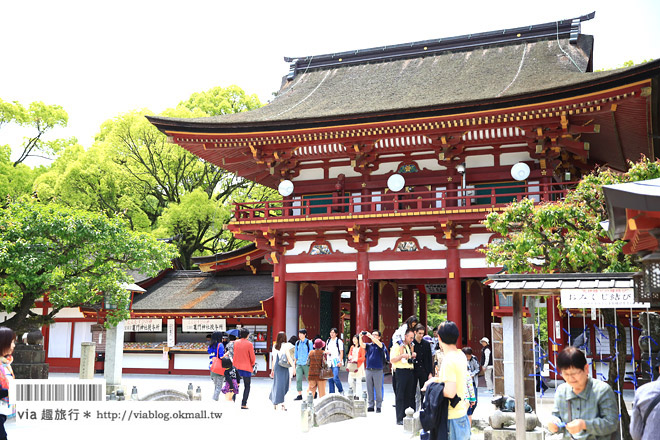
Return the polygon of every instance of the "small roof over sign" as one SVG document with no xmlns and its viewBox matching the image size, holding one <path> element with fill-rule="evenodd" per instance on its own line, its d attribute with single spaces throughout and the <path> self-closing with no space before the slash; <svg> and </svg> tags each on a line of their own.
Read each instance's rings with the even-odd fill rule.
<svg viewBox="0 0 660 440">
<path fill-rule="evenodd" d="M 572 289 L 634 289 L 634 282 L 633 277 L 634 273 L 629 273 L 578 273 L 566 274 L 562 273 L 546 274 L 497 274 L 489 275 L 486 284 L 493 290 L 497 290 L 504 294 L 515 291 L 522 291 L 525 296 L 545 296 L 559 294 L 561 290 Z"/>
</svg>

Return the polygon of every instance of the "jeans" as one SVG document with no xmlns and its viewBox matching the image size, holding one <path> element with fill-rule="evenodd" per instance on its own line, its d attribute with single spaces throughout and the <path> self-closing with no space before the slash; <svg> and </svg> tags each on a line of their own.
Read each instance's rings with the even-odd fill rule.
<svg viewBox="0 0 660 440">
<path fill-rule="evenodd" d="M 466 414 L 465 416 L 455 419 L 449 419 L 449 440 L 470 440 L 471 436 L 471 429 L 468 417 Z"/>
<path fill-rule="evenodd" d="M 251 379 L 251 377 L 240 377 L 243 381 L 244 385 L 244 391 L 243 393 L 241 406 L 246 406 L 250 391 Z"/>
<path fill-rule="evenodd" d="M 338 375 L 339 375 L 339 367 L 335 366 L 336 367 L 332 367 L 333 374 L 333 378 L 329 380 L 329 393 L 335 393 L 335 384 L 340 394 L 341 393 L 343 393 L 343 387 Z"/>
<path fill-rule="evenodd" d="M 224 376 L 213 372 L 211 372 L 211 378 L 214 384 L 214 387 L 213 400 L 217 401 L 219 399 L 219 395 L 224 384 Z"/>
</svg>

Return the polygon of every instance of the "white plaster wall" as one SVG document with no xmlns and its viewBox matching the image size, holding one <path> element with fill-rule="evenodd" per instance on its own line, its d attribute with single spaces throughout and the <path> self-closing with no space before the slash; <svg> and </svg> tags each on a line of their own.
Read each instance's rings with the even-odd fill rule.
<svg viewBox="0 0 660 440">
<path fill-rule="evenodd" d="M 469 156 L 465 158 L 466 167 L 468 170 L 474 168 L 490 167 L 494 166 L 494 155 L 490 154 L 485 155 Z"/>
<path fill-rule="evenodd" d="M 291 180 L 295 183 L 299 181 L 312 180 L 322 180 L 324 177 L 324 170 L 321 168 L 313 168 L 311 169 L 304 169 L 300 170 L 299 175 Z"/>
<path fill-rule="evenodd" d="M 354 168 L 350 166 L 341 166 L 333 167 L 329 169 L 329 178 L 333 179 L 337 178 L 340 174 L 344 174 L 346 178 L 351 177 L 357 177 L 361 174 L 354 170 Z"/>
<path fill-rule="evenodd" d="M 488 265 L 485 258 L 461 258 L 460 263 L 460 267 L 463 268 L 481 268 L 494 267 Z"/>
<path fill-rule="evenodd" d="M 287 282 L 286 301 L 286 333 L 289 338 L 293 335 L 297 336 L 298 324 L 298 299 L 299 285 L 295 282 Z"/>
<path fill-rule="evenodd" d="M 532 159 L 529 152 L 525 151 L 526 152 L 522 152 L 502 153 L 500 156 L 500 165 L 504 166 L 507 165 L 513 165 L 519 162 L 524 161 L 531 161 Z"/>
<path fill-rule="evenodd" d="M 286 265 L 286 273 L 303 273 L 326 272 L 351 272 L 357 270 L 357 262 L 333 262 L 331 263 L 295 263 Z"/>
<path fill-rule="evenodd" d="M 421 248 L 427 247 L 430 250 L 446 250 L 447 247 L 438 243 L 435 237 L 429 236 L 415 236 Z"/>
<path fill-rule="evenodd" d="M 426 159 L 424 160 L 417 160 L 416 162 L 420 168 L 420 170 L 426 169 L 435 171 L 440 170 L 446 170 L 447 168 L 438 164 L 438 161 L 435 159 Z"/>
<path fill-rule="evenodd" d="M 371 175 L 382 175 L 389 174 L 394 172 L 398 169 L 399 163 L 400 162 L 391 162 L 387 163 L 382 163 L 379 167 L 379 169 L 371 173 Z"/>
<path fill-rule="evenodd" d="M 346 253 L 348 254 L 357 253 L 357 250 L 356 250 L 352 248 L 347 244 L 346 240 L 340 239 L 342 240 L 327 240 L 330 244 L 333 251 Z"/>
<path fill-rule="evenodd" d="M 80 312 L 78 307 L 74 308 L 64 308 L 59 311 L 55 316 L 57 318 L 84 318 L 84 315 Z M 49 313 L 53 310 L 49 307 L 48 311 Z M 136 293 L 135 296 L 138 297 L 139 293 Z M 40 309 L 37 313 L 41 313 Z"/>
<path fill-rule="evenodd" d="M 474 249 L 480 246 L 488 244 L 489 240 L 492 235 L 491 233 L 475 233 L 471 234 L 468 242 L 460 246 L 461 249 Z"/>
<path fill-rule="evenodd" d="M 397 271 L 404 270 L 427 269 L 446 269 L 446 259 L 430 259 L 428 260 L 397 260 L 369 261 L 369 269 L 372 271 Z"/>
<path fill-rule="evenodd" d="M 368 251 L 369 253 L 373 253 L 384 252 L 382 251 L 393 249 L 394 246 L 398 238 L 394 237 L 385 237 L 379 239 L 378 246 L 370 247 Z"/>
<path fill-rule="evenodd" d="M 523 147 L 527 147 L 527 144 L 525 143 L 516 143 L 512 144 L 509 144 L 503 145 L 500 147 L 501 149 L 512 148 Z"/>
<path fill-rule="evenodd" d="M 297 241 L 292 249 L 287 251 L 285 255 L 299 255 L 303 253 L 308 251 L 310 247 L 313 242 L 313 240 L 309 241 Z"/>
</svg>

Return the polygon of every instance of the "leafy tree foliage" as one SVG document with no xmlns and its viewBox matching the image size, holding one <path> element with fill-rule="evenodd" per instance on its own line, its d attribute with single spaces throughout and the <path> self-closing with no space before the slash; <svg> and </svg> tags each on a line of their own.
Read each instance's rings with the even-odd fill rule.
<svg viewBox="0 0 660 440">
<path fill-rule="evenodd" d="M 9 199 L 15 199 L 20 196 L 31 193 L 32 189 L 33 183 L 37 177 L 46 171 L 45 167 L 31 168 L 23 164 L 19 164 L 15 167 L 10 159 L 11 152 L 11 148 L 5 145 L 0 147 L 0 205 L 4 204 Z"/>
<path fill-rule="evenodd" d="M 52 155 L 56 154 L 66 146 L 77 142 L 75 138 L 67 139 L 60 139 L 48 141 L 43 139 L 44 134 L 56 127 L 66 127 L 68 120 L 68 114 L 60 105 L 49 105 L 37 101 L 30 103 L 27 108 L 18 102 L 8 102 L 0 99 L 0 127 L 5 124 L 13 123 L 30 130 L 30 134 L 23 145 L 19 157 L 12 165 L 17 166 L 31 156 L 51 158 Z"/>
<path fill-rule="evenodd" d="M 202 111 L 206 116 L 213 116 L 236 113 L 252 110 L 263 106 L 255 94 L 249 95 L 236 85 L 232 85 L 226 88 L 220 87 L 216 87 L 204 92 L 197 93 L 193 93 L 189 99 L 180 103 L 178 107 L 184 107 L 193 111 L 198 110 Z"/>
<path fill-rule="evenodd" d="M 571 273 L 626 272 L 638 270 L 633 256 L 622 254 L 623 241 L 610 241 L 600 222 L 608 218 L 602 186 L 612 184 L 651 179 L 660 177 L 660 161 L 653 162 L 645 158 L 636 163 L 630 163 L 628 173 L 619 174 L 607 169 L 598 169 L 583 179 L 574 191 L 570 191 L 564 200 L 552 203 L 535 204 L 528 199 L 510 205 L 501 213 L 491 213 L 484 222 L 488 229 L 499 234 L 502 238 L 491 242 L 485 251 L 488 263 L 506 267 L 510 273 L 543 273 L 560 272 Z M 612 309 L 601 309 L 608 328 L 610 344 L 610 353 L 626 353 L 626 338 L 618 335 L 625 335 L 625 329 Z M 618 368 L 610 367 L 608 382 L 613 388 L 623 392 L 623 380 L 618 380 L 617 371 L 625 371 L 625 356 L 618 356 Z M 629 424 L 629 415 L 622 404 L 622 417 L 625 432 Z"/>
<path fill-rule="evenodd" d="M 157 240 L 146 234 L 130 231 L 122 221 L 84 211 L 63 207 L 55 203 L 44 204 L 33 199 L 21 198 L 0 210 L 0 310 L 16 313 L 3 324 L 20 331 L 50 323 L 58 311 L 64 308 L 97 303 L 102 300 L 101 292 L 110 298 L 119 307 L 108 315 L 108 322 L 114 324 L 129 317 L 127 309 L 130 299 L 129 293 L 121 284 L 132 282 L 125 270 L 138 270 L 142 273 L 154 275 L 159 271 L 170 266 L 176 250 L 170 245 Z M 51 312 L 44 316 L 32 312 L 35 301 L 46 296 L 53 307 Z"/>
<path fill-rule="evenodd" d="M 174 236 L 184 267 L 190 268 L 192 254 L 206 254 L 230 250 L 242 244 L 221 226 L 232 218 L 229 206 L 232 201 L 273 198 L 275 192 L 229 173 L 173 144 L 144 117 L 151 114 L 147 109 L 123 114 L 103 124 L 94 144 L 87 153 L 73 148 L 67 149 L 53 165 L 51 171 L 40 177 L 35 184 L 35 189 L 42 200 L 55 200 L 68 206 L 102 212 L 112 218 L 119 216 L 134 230 L 151 231 L 159 236 Z M 254 108 L 260 105 L 254 96 L 249 96 L 235 86 L 224 89 L 219 87 L 194 95 L 174 108 L 163 112 L 164 116 L 184 118 L 201 117 Z M 203 113 L 202 108 L 212 113 Z"/>
</svg>

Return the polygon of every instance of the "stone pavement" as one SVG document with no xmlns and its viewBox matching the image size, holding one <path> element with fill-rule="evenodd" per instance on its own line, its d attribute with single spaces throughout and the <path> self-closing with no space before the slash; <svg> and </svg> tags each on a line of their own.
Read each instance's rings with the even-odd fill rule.
<svg viewBox="0 0 660 440">
<path fill-rule="evenodd" d="M 256 438 L 290 439 L 295 438 L 336 440 L 343 437 L 363 434 L 373 438 L 386 438 L 394 440 L 411 440 L 411 435 L 404 432 L 402 426 L 396 425 L 391 376 L 386 376 L 385 394 L 382 413 L 368 413 L 367 417 L 312 428 L 308 433 L 302 433 L 300 427 L 300 401 L 293 401 L 296 395 L 294 379 L 285 401 L 288 411 L 274 410 L 268 398 L 272 382 L 270 378 L 253 378 L 247 410 L 240 410 L 240 401 L 236 403 L 224 401 L 222 394 L 219 402 L 212 401 L 213 385 L 209 377 L 200 376 L 145 375 L 129 374 L 123 376 L 122 383 L 126 386 L 128 397 L 133 386 L 137 386 L 140 397 L 161 389 L 174 389 L 185 392 L 190 382 L 195 389 L 200 385 L 202 392 L 202 403 L 205 409 L 223 414 L 219 420 L 153 420 L 146 424 L 140 423 L 102 420 L 91 423 L 79 423 L 72 421 L 58 421 L 39 423 L 8 421 L 6 427 L 10 439 L 26 439 L 45 434 L 54 439 L 65 438 L 79 438 L 92 436 L 96 439 L 136 438 L 147 435 L 151 437 L 165 435 L 169 438 L 185 438 L 190 436 L 210 438 L 226 434 L 234 434 Z M 473 418 L 486 420 L 494 409 L 490 402 L 490 397 L 485 388 L 479 388 L 479 402 Z M 553 392 L 551 388 L 540 401 L 538 410 L 539 418 L 543 421 L 550 417 L 553 401 Z M 77 374 L 51 373 L 49 379 L 54 382 L 60 379 L 76 379 Z M 103 402 L 102 409 L 120 408 L 124 402 Z M 148 410 L 160 402 L 139 402 L 140 407 Z M 483 435 L 473 428 L 473 440 L 482 439 Z M 176 407 L 185 411 L 188 402 L 176 402 Z M 625 396 L 629 406 L 633 395 L 631 390 Z M 347 388 L 346 372 L 342 384 Z M 97 405 L 81 403 L 81 407 Z M 102 374 L 94 377 L 102 380 Z"/>
</svg>

